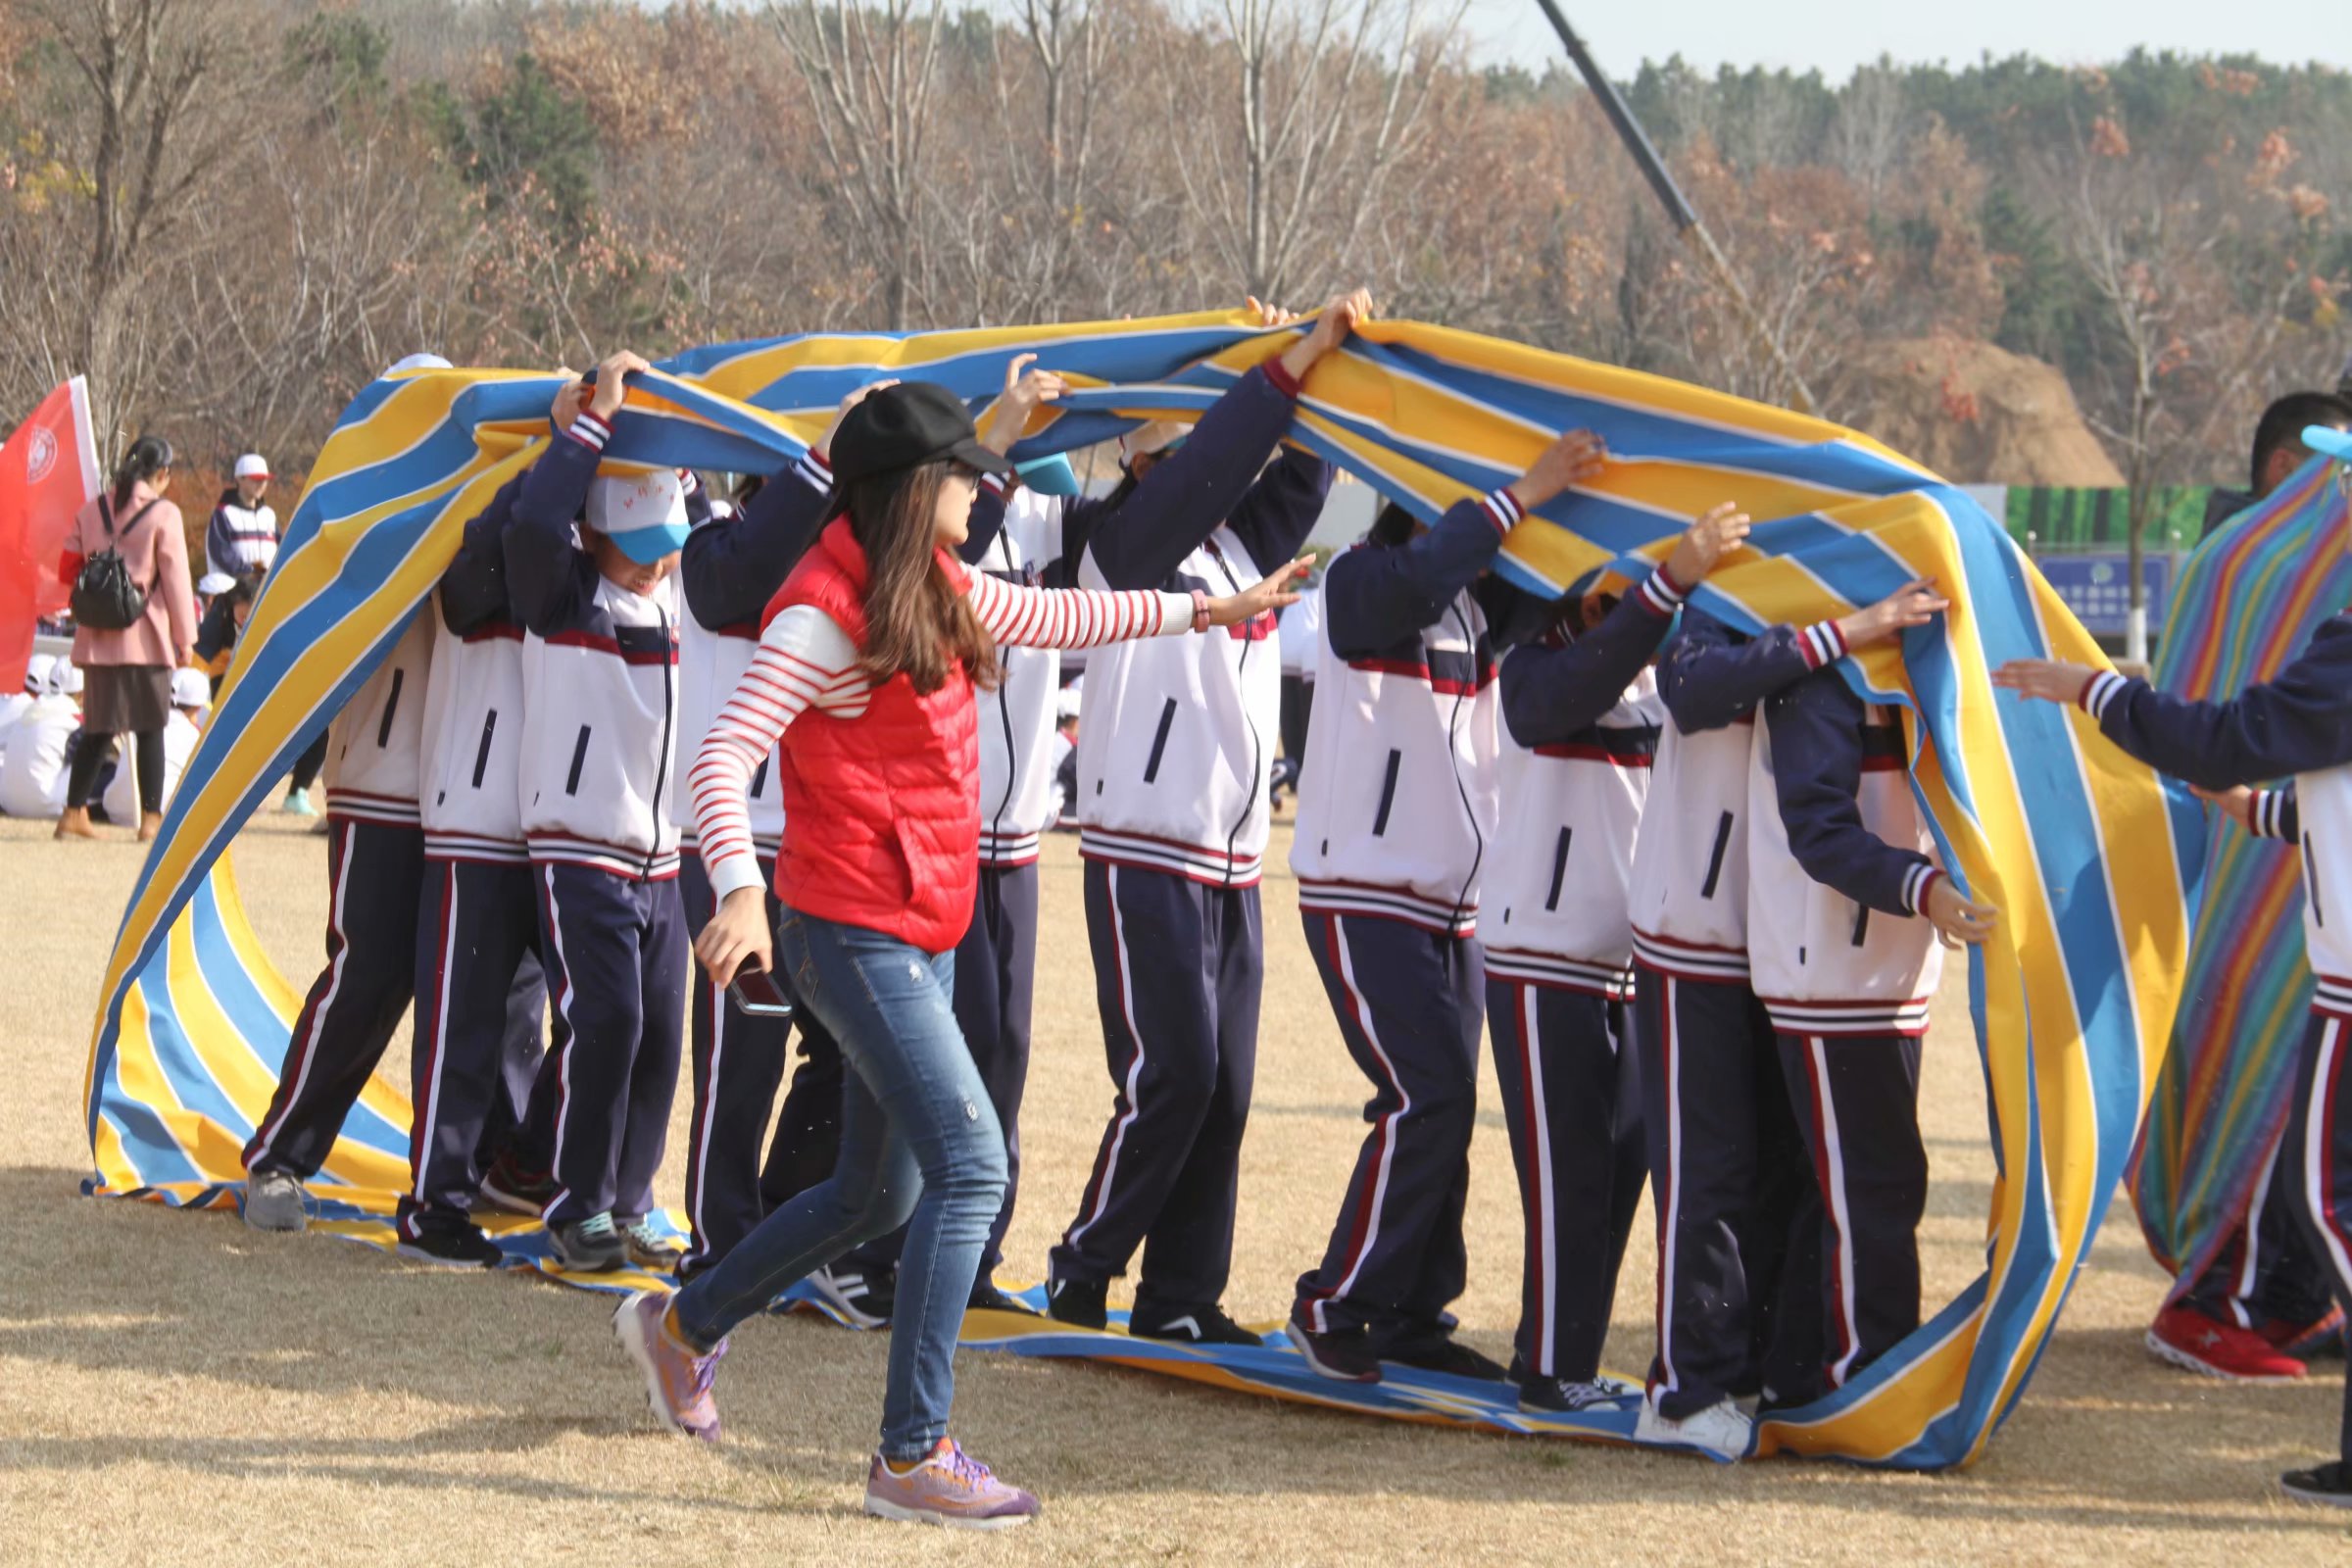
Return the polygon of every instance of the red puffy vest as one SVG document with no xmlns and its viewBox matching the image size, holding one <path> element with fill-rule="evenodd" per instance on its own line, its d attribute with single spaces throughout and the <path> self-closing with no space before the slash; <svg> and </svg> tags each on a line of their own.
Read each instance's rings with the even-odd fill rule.
<svg viewBox="0 0 2352 1568">
<path fill-rule="evenodd" d="M 863 714 L 841 718 L 812 706 L 793 720 L 780 743 L 780 774 L 786 825 L 776 871 L 776 894 L 787 906 L 820 918 L 881 930 L 930 955 L 955 949 L 969 923 L 976 889 L 980 820 L 976 707 L 969 678 L 958 663 L 939 690 L 919 697 L 904 672 L 872 689 Z M 864 645 L 867 562 L 845 514 L 828 525 L 771 601 L 762 623 L 793 606 L 813 606 L 834 620 L 857 646 Z M 942 565 L 959 585 L 966 579 L 962 564 L 942 552 Z"/>
</svg>

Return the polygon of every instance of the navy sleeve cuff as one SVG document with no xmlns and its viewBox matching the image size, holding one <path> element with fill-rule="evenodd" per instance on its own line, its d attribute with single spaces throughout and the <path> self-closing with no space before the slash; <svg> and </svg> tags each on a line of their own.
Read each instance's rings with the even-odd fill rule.
<svg viewBox="0 0 2352 1568">
<path fill-rule="evenodd" d="M 832 479 L 829 462 L 811 448 L 803 455 L 792 470 L 795 476 L 814 489 L 822 492 L 831 490 Z"/>
<path fill-rule="evenodd" d="M 1635 596 L 1643 607 L 1661 617 L 1671 616 L 1681 607 L 1690 590 L 1677 582 L 1662 564 L 1643 579 L 1635 592 Z"/>
<path fill-rule="evenodd" d="M 1798 632 L 1797 644 L 1809 669 L 1818 669 L 1841 658 L 1849 651 L 1842 632 L 1836 620 L 1823 620 Z"/>
<path fill-rule="evenodd" d="M 2079 705 L 2097 721 L 2101 721 L 2108 709 L 2129 685 L 2128 679 L 2113 670 L 2096 672 L 2085 684 L 2078 699 Z"/>
<path fill-rule="evenodd" d="M 1498 534 L 1506 536 L 1510 530 L 1525 514 L 1524 510 L 1506 488 L 1497 488 L 1483 499 L 1482 507 Z"/>
<path fill-rule="evenodd" d="M 1908 912 L 1915 916 L 1922 915 L 1926 912 L 1930 891 L 1936 880 L 1943 874 L 1930 862 L 1922 861 L 1906 875 L 1902 888 L 1902 901 Z"/>
<path fill-rule="evenodd" d="M 583 408 L 566 433 L 593 451 L 602 452 L 611 438 L 611 425 Z"/>
</svg>

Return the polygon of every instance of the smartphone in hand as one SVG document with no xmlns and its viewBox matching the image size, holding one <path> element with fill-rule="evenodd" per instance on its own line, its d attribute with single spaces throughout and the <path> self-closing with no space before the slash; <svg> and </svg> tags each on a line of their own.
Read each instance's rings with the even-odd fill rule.
<svg viewBox="0 0 2352 1568">
<path fill-rule="evenodd" d="M 729 986 L 729 992 L 737 1007 L 747 1015 L 757 1017 L 791 1018 L 795 1010 L 793 1003 L 768 971 L 747 966 L 740 966 Z"/>
</svg>

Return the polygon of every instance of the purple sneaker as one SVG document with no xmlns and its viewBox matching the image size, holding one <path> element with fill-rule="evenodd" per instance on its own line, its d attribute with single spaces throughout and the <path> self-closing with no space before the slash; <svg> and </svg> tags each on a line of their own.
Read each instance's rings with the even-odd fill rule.
<svg viewBox="0 0 2352 1568">
<path fill-rule="evenodd" d="M 864 1503 L 867 1513 L 886 1519 L 965 1529 L 998 1530 L 1024 1524 L 1042 1511 L 1034 1494 L 997 1480 L 987 1466 L 965 1455 L 956 1442 L 943 1438 L 929 1454 L 904 1476 L 893 1471 L 878 1453 L 871 1462 Z"/>
<path fill-rule="evenodd" d="M 721 1437 L 720 1419 L 711 1393 L 714 1370 L 727 1348 L 725 1340 L 706 1354 L 697 1356 L 667 1328 L 665 1321 L 674 1293 L 654 1289 L 630 1295 L 614 1312 L 614 1336 L 644 1376 L 652 1411 L 671 1430 L 714 1443 Z"/>
</svg>

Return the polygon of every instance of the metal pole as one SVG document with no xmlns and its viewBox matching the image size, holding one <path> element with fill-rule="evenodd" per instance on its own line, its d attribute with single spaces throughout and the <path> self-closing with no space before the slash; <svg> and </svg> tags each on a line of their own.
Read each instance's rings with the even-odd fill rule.
<svg viewBox="0 0 2352 1568">
<path fill-rule="evenodd" d="M 1571 59 L 1676 228 L 1678 237 L 1697 252 L 1732 300 L 1744 325 L 1780 370 L 1789 389 L 1788 405 L 1799 414 L 1814 415 L 1817 409 L 1809 389 L 1694 210 L 1670 173 L 1655 147 L 1613 83 L 1601 72 L 1585 44 L 1574 32 L 1555 0 L 1537 0 Z"/>
</svg>

